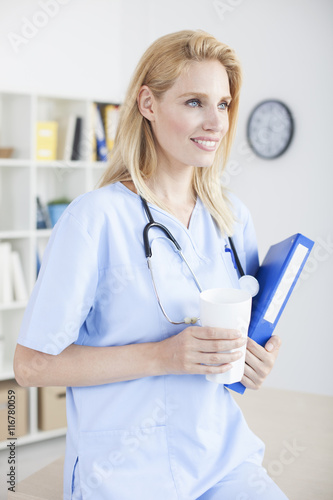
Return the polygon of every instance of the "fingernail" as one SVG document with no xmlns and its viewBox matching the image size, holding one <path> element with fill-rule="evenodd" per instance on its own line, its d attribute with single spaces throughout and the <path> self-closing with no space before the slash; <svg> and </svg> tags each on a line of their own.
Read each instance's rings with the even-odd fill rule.
<svg viewBox="0 0 333 500">
<path fill-rule="evenodd" d="M 272 351 L 274 348 L 274 346 L 270 341 L 265 347 L 267 351 Z"/>
</svg>

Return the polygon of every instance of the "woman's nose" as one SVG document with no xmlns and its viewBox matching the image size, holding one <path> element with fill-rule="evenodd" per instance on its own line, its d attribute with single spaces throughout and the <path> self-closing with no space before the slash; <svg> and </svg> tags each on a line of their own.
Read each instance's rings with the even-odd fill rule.
<svg viewBox="0 0 333 500">
<path fill-rule="evenodd" d="M 226 132 L 228 128 L 228 116 L 227 111 L 222 111 L 218 109 L 214 108 L 209 108 L 211 109 L 207 109 L 203 124 L 203 129 L 208 131 L 209 130 L 216 132 L 222 132 L 220 131 Z"/>
</svg>

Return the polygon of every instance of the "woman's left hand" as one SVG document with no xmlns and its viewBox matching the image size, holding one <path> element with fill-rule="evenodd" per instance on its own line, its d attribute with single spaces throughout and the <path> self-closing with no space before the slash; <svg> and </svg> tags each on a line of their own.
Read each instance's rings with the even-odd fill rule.
<svg viewBox="0 0 333 500">
<path fill-rule="evenodd" d="M 264 348 L 248 337 L 248 341 L 246 351 L 244 376 L 241 381 L 244 386 L 250 389 L 259 389 L 263 382 L 272 370 L 281 345 L 281 341 L 280 337 L 273 335 L 267 342 Z"/>
</svg>

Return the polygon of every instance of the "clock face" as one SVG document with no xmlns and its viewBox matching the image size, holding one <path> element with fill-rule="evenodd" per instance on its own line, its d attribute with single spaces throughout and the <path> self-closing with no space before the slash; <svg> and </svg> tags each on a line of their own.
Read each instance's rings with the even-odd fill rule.
<svg viewBox="0 0 333 500">
<path fill-rule="evenodd" d="M 258 104 L 249 117 L 247 133 L 250 146 L 259 157 L 270 159 L 277 158 L 285 152 L 291 142 L 294 128 L 292 116 L 286 105 L 279 101 L 275 100 L 268 100 Z"/>
</svg>

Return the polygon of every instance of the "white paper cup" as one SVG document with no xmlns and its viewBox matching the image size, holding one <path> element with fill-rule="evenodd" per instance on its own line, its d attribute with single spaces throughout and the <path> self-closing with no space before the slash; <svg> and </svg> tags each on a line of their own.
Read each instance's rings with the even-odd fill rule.
<svg viewBox="0 0 333 500">
<path fill-rule="evenodd" d="M 252 299 L 251 294 L 247 291 L 239 289 L 228 289 L 218 288 L 216 289 L 208 289 L 200 294 L 200 316 L 202 326 L 216 327 L 230 329 L 238 329 L 241 333 L 242 337 L 247 337 L 251 314 Z M 240 381 L 244 373 L 246 345 L 238 349 L 244 354 L 239 360 L 232 362 L 232 368 L 225 373 L 205 375 L 207 380 L 221 384 L 230 384 Z M 234 352 L 235 350 L 225 352 Z"/>
</svg>

